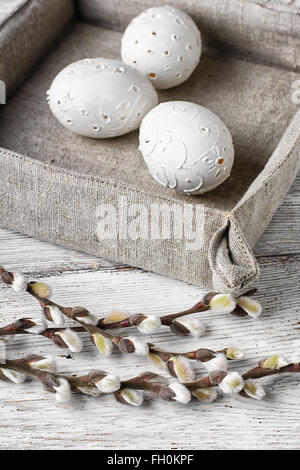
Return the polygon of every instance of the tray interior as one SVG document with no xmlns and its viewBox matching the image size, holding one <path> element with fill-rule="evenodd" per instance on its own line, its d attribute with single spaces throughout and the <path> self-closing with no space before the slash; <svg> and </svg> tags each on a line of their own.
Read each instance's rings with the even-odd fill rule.
<svg viewBox="0 0 300 470">
<path fill-rule="evenodd" d="M 218 52 L 212 52 L 203 56 L 197 69 L 189 80 L 176 88 L 159 92 L 159 101 L 178 100 L 186 100 L 201 104 L 216 112 L 227 125 L 232 133 L 236 152 L 234 165 L 231 177 L 218 188 L 202 196 L 182 196 L 160 186 L 149 174 L 138 148 L 138 131 L 113 139 L 100 140 L 85 138 L 73 134 L 58 123 L 51 113 L 46 102 L 46 92 L 56 74 L 66 65 L 81 58 L 98 57 L 119 58 L 121 33 L 82 23 L 76 22 L 71 25 L 57 42 L 47 57 L 37 66 L 30 79 L 22 85 L 6 106 L 2 106 L 0 112 L 0 146 L 52 165 L 140 189 L 146 194 L 159 195 L 173 200 L 182 199 L 195 203 L 200 203 L 223 210 L 229 210 L 233 208 L 265 165 L 296 109 L 291 100 L 291 84 L 300 76 L 294 73 L 229 57 Z M 141 189 L 140 180 L 146 181 Z"/>
</svg>

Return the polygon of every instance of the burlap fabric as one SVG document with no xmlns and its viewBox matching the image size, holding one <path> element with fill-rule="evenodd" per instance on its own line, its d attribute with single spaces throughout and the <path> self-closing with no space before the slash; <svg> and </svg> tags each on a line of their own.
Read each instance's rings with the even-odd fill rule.
<svg viewBox="0 0 300 470">
<path fill-rule="evenodd" d="M 12 95 L 7 105 L 1 107 L 0 126 L 0 222 L 2 226 L 71 248 L 168 275 L 217 290 L 235 290 L 252 282 L 258 276 L 258 267 L 251 248 L 263 232 L 294 179 L 299 163 L 300 116 L 297 112 L 297 105 L 292 102 L 292 84 L 300 78 L 296 72 L 235 57 L 213 49 L 207 52 L 193 76 L 183 85 L 160 93 L 160 100 L 189 100 L 211 108 L 225 121 L 232 133 L 236 151 L 236 157 L 232 175 L 222 186 L 200 197 L 180 196 L 158 185 L 149 174 L 138 150 L 138 132 L 115 139 L 98 141 L 75 136 L 58 124 L 49 111 L 45 99 L 45 93 L 56 73 L 69 63 L 80 58 L 100 56 L 119 58 L 121 33 L 73 20 L 72 2 L 68 0 L 30 0 L 0 28 L 0 70 L 6 70 L 4 78 Z M 99 224 L 103 217 L 104 203 L 118 212 L 120 204 L 141 209 L 150 216 L 153 207 L 176 208 L 175 217 L 188 206 L 185 223 L 199 235 L 198 245 L 192 249 L 187 247 L 187 236 L 180 239 L 171 231 L 169 238 L 153 237 L 149 228 L 148 236 L 119 233 L 108 238 L 99 237 Z M 107 10 L 113 2 L 94 1 L 95 12 Z M 196 17 L 196 2 L 189 1 L 186 9 Z M 87 6 L 91 9 L 91 1 L 81 1 L 80 7 Z M 128 1 L 124 1 L 124 16 L 129 10 Z M 289 47 L 295 39 L 291 29 Z M 17 89 L 25 75 L 30 77 Z M 136 218 L 131 212 L 129 224 Z M 32 34 L 33 29 L 38 32 L 38 38 Z M 166 214 L 162 211 L 161 225 Z M 217 0 L 209 3 L 220 4 Z"/>
</svg>

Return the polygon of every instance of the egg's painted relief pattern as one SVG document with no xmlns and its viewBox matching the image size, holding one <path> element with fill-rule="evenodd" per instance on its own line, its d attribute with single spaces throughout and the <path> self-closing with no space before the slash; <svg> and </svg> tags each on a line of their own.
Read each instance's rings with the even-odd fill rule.
<svg viewBox="0 0 300 470">
<path fill-rule="evenodd" d="M 137 128 L 143 118 L 157 103 L 157 95 L 152 85 L 138 72 L 120 61 L 98 58 L 82 60 L 68 66 L 56 76 L 47 94 L 47 101 L 55 117 L 65 126 L 74 132 L 89 137 L 104 138 L 118 136 Z"/>
<path fill-rule="evenodd" d="M 205 108 L 195 104 L 186 102 L 166 102 L 153 109 L 143 120 L 140 131 L 140 149 L 151 174 L 160 184 L 188 194 L 201 194 L 216 187 L 226 179 L 230 174 L 234 158 L 234 151 L 230 133 L 222 121 L 213 113 Z"/>
</svg>

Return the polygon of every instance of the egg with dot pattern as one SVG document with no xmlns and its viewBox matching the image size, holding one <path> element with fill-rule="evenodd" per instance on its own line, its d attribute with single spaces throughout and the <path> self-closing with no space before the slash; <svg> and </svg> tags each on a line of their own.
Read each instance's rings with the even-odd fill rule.
<svg viewBox="0 0 300 470">
<path fill-rule="evenodd" d="M 208 109 L 197 104 L 181 101 L 174 101 L 160 104 L 151 110 L 143 120 L 140 129 L 140 150 L 148 167 L 150 174 L 161 184 L 177 191 L 193 195 L 200 195 L 215 188 L 226 180 L 230 175 L 234 159 L 234 149 L 231 135 L 227 127 L 219 117 Z"/>
<path fill-rule="evenodd" d="M 132 20 L 126 29 L 122 38 L 121 53 L 124 62 L 134 67 L 146 76 L 156 89 L 166 89 L 179 85 L 189 78 L 196 67 L 199 61 L 201 53 L 201 35 L 195 23 L 187 14 L 176 8 L 169 6 L 161 6 L 148 9 Z"/>
<path fill-rule="evenodd" d="M 52 112 L 59 122 L 71 131 L 80 135 L 95 138 L 107 138 L 119 136 L 138 128 L 143 118 L 158 102 L 157 94 L 151 83 L 138 71 L 118 60 L 98 58 L 80 60 L 65 67 L 54 79 L 47 94 L 47 100 Z"/>
</svg>

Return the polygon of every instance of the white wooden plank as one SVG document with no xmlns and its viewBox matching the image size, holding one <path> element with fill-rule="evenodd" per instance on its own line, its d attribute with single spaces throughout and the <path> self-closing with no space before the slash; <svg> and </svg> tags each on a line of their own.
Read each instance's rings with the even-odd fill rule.
<svg viewBox="0 0 300 470">
<path fill-rule="evenodd" d="M 299 253 L 300 251 L 300 174 L 298 174 L 292 187 L 281 205 L 275 214 L 270 224 L 261 238 L 256 245 L 254 250 L 256 255 Z"/>
</svg>

